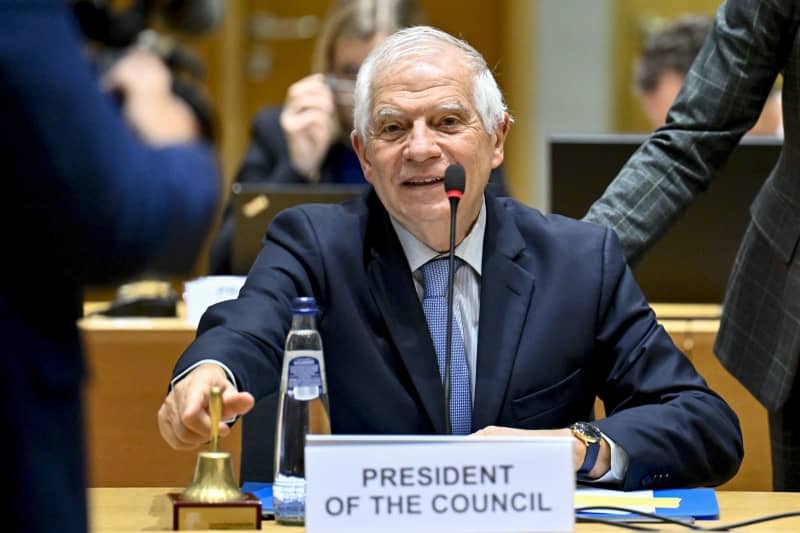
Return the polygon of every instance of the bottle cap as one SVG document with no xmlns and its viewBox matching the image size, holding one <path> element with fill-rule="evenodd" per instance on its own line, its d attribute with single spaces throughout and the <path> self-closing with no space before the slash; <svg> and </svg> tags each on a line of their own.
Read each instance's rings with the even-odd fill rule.
<svg viewBox="0 0 800 533">
<path fill-rule="evenodd" d="M 297 297 L 292 300 L 292 311 L 294 314 L 298 314 L 315 315 L 317 312 L 317 306 L 316 301 L 314 297 Z"/>
</svg>

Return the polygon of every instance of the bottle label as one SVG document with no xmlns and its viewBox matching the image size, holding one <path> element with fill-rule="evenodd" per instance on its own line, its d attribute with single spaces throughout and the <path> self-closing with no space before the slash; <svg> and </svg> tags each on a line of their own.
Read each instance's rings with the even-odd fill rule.
<svg viewBox="0 0 800 533">
<path fill-rule="evenodd" d="M 293 357 L 289 362 L 287 377 L 288 388 L 292 393 L 293 399 L 307 401 L 319 397 L 322 390 L 322 382 L 319 362 L 316 358 L 308 356 Z"/>
</svg>

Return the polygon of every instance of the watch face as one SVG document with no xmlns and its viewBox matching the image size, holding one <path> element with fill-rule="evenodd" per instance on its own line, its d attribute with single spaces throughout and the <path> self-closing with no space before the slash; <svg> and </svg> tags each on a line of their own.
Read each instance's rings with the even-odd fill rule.
<svg viewBox="0 0 800 533">
<path fill-rule="evenodd" d="M 597 427 L 586 422 L 576 422 L 570 428 L 583 440 L 588 443 L 597 443 L 602 437 L 601 433 Z"/>
</svg>

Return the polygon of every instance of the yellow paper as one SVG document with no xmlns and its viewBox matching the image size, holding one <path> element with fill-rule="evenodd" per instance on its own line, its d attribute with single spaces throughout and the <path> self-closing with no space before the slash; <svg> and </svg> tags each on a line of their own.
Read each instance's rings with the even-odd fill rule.
<svg viewBox="0 0 800 533">
<path fill-rule="evenodd" d="M 681 498 L 673 497 L 658 497 L 626 496 L 622 494 L 583 494 L 579 492 L 575 494 L 575 507 L 601 506 L 624 507 L 643 507 L 666 508 L 674 509 L 679 507 Z"/>
</svg>

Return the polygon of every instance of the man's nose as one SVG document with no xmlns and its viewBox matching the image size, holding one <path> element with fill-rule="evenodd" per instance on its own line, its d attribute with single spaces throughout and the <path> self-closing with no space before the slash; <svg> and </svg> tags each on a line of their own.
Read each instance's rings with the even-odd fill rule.
<svg viewBox="0 0 800 533">
<path fill-rule="evenodd" d="M 405 152 L 405 157 L 415 161 L 424 161 L 428 159 L 437 157 L 441 155 L 441 151 L 437 141 L 436 132 L 431 129 L 430 126 L 423 121 L 416 121 L 413 124 L 410 134 L 409 134 Z"/>
</svg>

